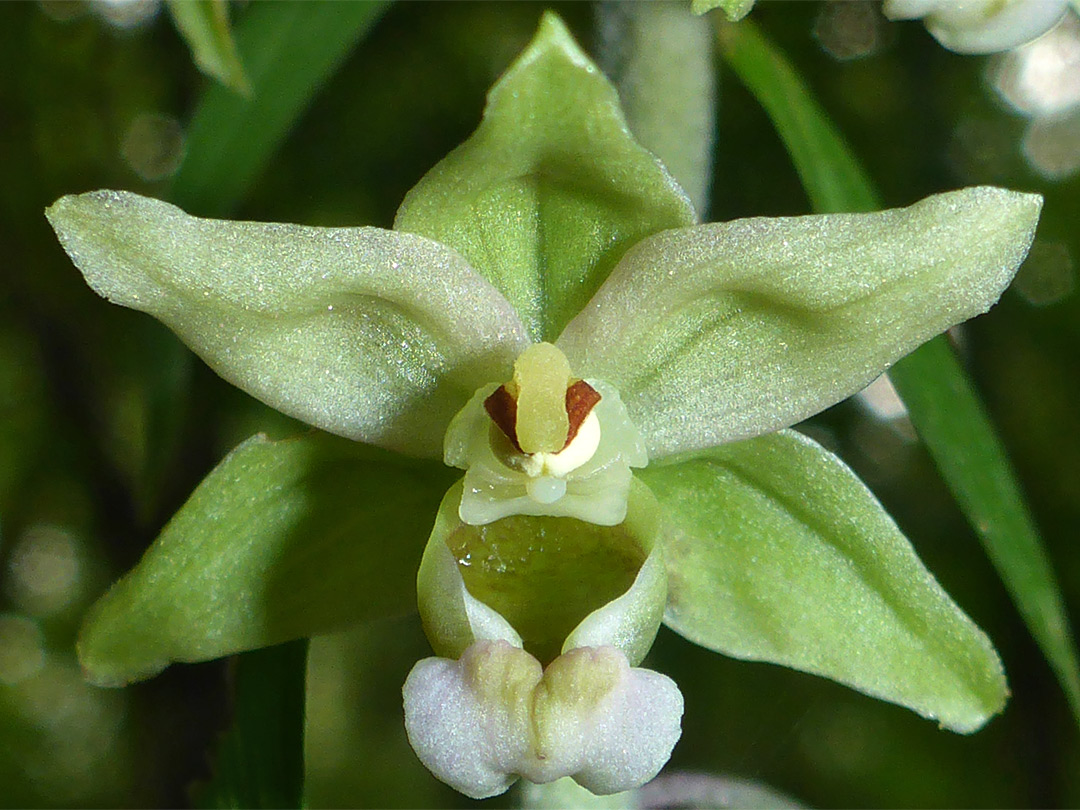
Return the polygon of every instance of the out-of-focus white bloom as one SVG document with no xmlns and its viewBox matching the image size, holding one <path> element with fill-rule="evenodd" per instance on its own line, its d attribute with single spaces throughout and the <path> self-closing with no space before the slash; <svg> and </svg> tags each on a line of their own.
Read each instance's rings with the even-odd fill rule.
<svg viewBox="0 0 1080 810">
<path fill-rule="evenodd" d="M 1018 48 L 991 61 L 987 73 L 988 81 L 1002 100 L 1018 113 L 1031 118 L 1066 115 L 1080 104 L 1080 18 L 1069 14 L 1055 29 L 1037 41 Z"/>
<path fill-rule="evenodd" d="M 928 30 L 945 47 L 959 53 L 981 54 L 1007 50 L 1031 41 L 1050 30 L 1064 15 L 1068 8 L 1068 0 L 885 0 L 883 9 L 886 16 L 894 20 L 922 18 Z"/>
<path fill-rule="evenodd" d="M 1036 41 L 990 60 L 987 69 L 987 81 L 1003 102 L 1016 112 L 1031 119 L 1022 138 L 1021 152 L 1031 169 L 1050 181 L 1060 181 L 1080 173 L 1080 18 L 1070 13 L 1050 32 Z"/>
</svg>

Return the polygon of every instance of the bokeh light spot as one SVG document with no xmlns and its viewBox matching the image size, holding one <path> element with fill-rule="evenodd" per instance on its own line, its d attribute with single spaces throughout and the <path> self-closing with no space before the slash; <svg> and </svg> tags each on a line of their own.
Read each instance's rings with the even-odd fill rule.
<svg viewBox="0 0 1080 810">
<path fill-rule="evenodd" d="M 16 542 L 9 561 L 9 577 L 6 583 L 8 595 L 25 612 L 33 616 L 45 616 L 60 612 L 78 596 L 81 573 L 80 546 L 71 534 L 52 524 L 38 524 L 26 530 Z"/>
<path fill-rule="evenodd" d="M 868 57 L 880 49 L 882 40 L 883 20 L 877 4 L 858 0 L 833 0 L 823 6 L 815 22 L 813 33 L 822 49 L 836 60 L 845 61 Z"/>
<path fill-rule="evenodd" d="M 1032 117 L 1061 114 L 1080 103 L 1080 20 L 1074 15 L 1067 15 L 1059 25 L 1039 39 L 992 60 L 988 67 L 988 80 L 1001 98 L 1018 112 Z"/>
<path fill-rule="evenodd" d="M 161 6 L 161 0 L 91 0 L 92 7 L 96 14 L 113 27 L 122 30 L 130 30 L 150 23 L 157 15 Z"/>
<path fill-rule="evenodd" d="M 42 634 L 36 622 L 26 617 L 12 614 L 0 614 L 0 684 L 12 686 L 36 674 L 42 669 L 45 659 Z"/>
<path fill-rule="evenodd" d="M 1080 111 L 1060 118 L 1042 118 L 1032 121 L 1022 139 L 1021 150 L 1029 166 L 1047 180 L 1065 180 L 1080 170 Z"/>
<path fill-rule="evenodd" d="M 883 374 L 877 378 L 856 395 L 860 404 L 874 416 L 885 421 L 891 421 L 907 416 L 907 409 L 887 375 Z"/>
<path fill-rule="evenodd" d="M 35 757 L 24 762 L 27 776 L 41 785 L 42 791 L 58 803 L 78 804 L 87 790 L 92 790 L 95 776 L 115 776 L 116 769 L 123 766 L 124 759 L 118 755 L 117 744 L 126 714 L 126 692 L 94 688 L 84 681 L 78 667 L 71 663 L 48 659 L 39 674 L 19 685 L 19 709 L 25 720 L 41 732 L 40 745 L 51 752 L 49 757 Z"/>
<path fill-rule="evenodd" d="M 144 180 L 153 181 L 165 178 L 176 172 L 184 156 L 185 140 L 183 131 L 177 119 L 167 115 L 144 113 L 135 117 L 124 134 L 121 145 L 121 154 L 127 164 Z"/>
<path fill-rule="evenodd" d="M 1056 303 L 1070 295 L 1075 288 L 1075 268 L 1069 249 L 1065 243 L 1054 240 L 1038 240 L 1033 245 L 1026 260 L 1021 267 L 1013 283 L 1013 289 L 1033 306 L 1045 306 Z"/>
</svg>

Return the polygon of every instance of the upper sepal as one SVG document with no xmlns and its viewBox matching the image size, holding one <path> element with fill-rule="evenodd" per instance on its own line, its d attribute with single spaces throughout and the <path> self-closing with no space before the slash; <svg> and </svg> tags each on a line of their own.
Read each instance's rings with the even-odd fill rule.
<svg viewBox="0 0 1080 810">
<path fill-rule="evenodd" d="M 407 196 L 398 213 L 394 228 L 430 237 L 456 249 L 512 302 L 536 341 L 552 339 L 591 296 L 620 257 L 635 242 L 661 230 L 694 223 L 693 205 L 658 160 L 634 140 L 627 128 L 616 90 L 575 42 L 556 14 L 544 14 L 535 38 L 490 91 L 483 119 L 476 132 L 429 172 Z"/>
</svg>

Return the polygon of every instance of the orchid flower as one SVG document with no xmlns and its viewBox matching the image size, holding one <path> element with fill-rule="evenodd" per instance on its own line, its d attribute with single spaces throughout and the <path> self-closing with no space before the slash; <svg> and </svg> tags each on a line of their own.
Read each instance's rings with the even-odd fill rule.
<svg viewBox="0 0 1080 810">
<path fill-rule="evenodd" d="M 1056 25 L 1068 11 L 1070 0 L 884 0 L 883 13 L 892 20 L 923 19 L 928 30 L 943 46 L 955 52 L 969 54 L 985 54 L 1012 49 L 1040 37 Z"/>
<path fill-rule="evenodd" d="M 98 294 L 162 320 L 227 381 L 320 431 L 281 442 L 256 435 L 233 451 L 203 482 L 138 564 L 90 611 L 80 636 L 80 658 L 91 679 L 115 686 L 155 674 L 171 662 L 204 660 L 407 611 L 414 598 L 436 656 L 417 663 L 404 686 L 405 728 L 419 757 L 435 775 L 471 797 L 495 796 L 521 777 L 540 783 L 570 776 L 598 794 L 636 788 L 661 770 L 678 738 L 685 701 L 672 680 L 641 665 L 662 623 L 696 644 L 736 657 L 768 661 L 829 677 L 968 733 L 999 711 L 1008 692 L 992 644 L 940 587 L 871 493 L 837 457 L 790 427 L 860 389 L 920 343 L 994 305 L 1032 243 L 1041 198 L 994 188 L 962 189 L 886 212 L 697 224 L 695 211 L 664 167 L 629 135 L 613 88 L 550 13 L 533 42 L 495 85 L 478 131 L 423 178 L 401 205 L 393 230 L 200 220 L 167 203 L 116 190 L 63 197 L 46 212 L 63 246 Z"/>
</svg>

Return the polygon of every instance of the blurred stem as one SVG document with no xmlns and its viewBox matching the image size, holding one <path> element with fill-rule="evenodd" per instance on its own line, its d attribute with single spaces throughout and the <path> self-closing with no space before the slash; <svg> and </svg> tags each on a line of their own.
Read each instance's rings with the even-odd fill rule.
<svg viewBox="0 0 1080 810">
<path fill-rule="evenodd" d="M 234 717 L 218 747 L 213 776 L 209 784 L 197 792 L 197 805 L 208 808 L 300 808 L 303 803 L 304 770 L 303 751 L 308 640 L 302 639 L 273 647 L 240 654 L 233 659 L 234 689 Z"/>
<path fill-rule="evenodd" d="M 888 373 L 909 411 L 912 422 L 1010 594 L 1018 610 L 1063 687 L 1076 719 L 1080 722 L 1080 669 L 1060 589 L 1004 448 L 973 385 L 943 335 L 931 341 L 896 364 Z M 734 24 L 719 21 L 717 31 L 721 56 L 765 109 L 786 147 L 816 212 L 867 211 L 880 208 L 879 198 L 862 166 L 782 52 L 749 20 Z"/>
<path fill-rule="evenodd" d="M 607 0 L 596 5 L 599 66 L 616 83 L 632 135 L 643 145 L 657 155 L 687 193 L 701 217 L 706 213 L 709 200 L 716 107 L 713 37 L 706 18 L 693 16 L 686 2 L 619 2 Z"/>
</svg>

